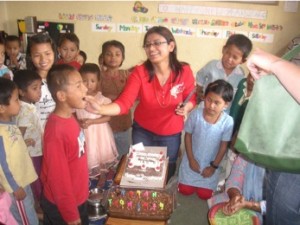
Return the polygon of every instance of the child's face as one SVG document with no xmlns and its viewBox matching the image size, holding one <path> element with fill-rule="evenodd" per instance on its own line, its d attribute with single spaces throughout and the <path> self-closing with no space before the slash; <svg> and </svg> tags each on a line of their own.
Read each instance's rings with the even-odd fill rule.
<svg viewBox="0 0 300 225">
<path fill-rule="evenodd" d="M 228 105 L 228 103 L 224 101 L 222 97 L 219 95 L 213 92 L 209 92 L 205 97 L 204 103 L 205 107 L 204 110 L 207 115 L 216 117 L 220 115 L 220 114 Z"/>
<path fill-rule="evenodd" d="M 11 57 L 15 57 L 19 54 L 20 50 L 20 45 L 18 41 L 8 41 L 10 42 L 6 42 L 5 46 L 5 50 L 8 56 Z"/>
<path fill-rule="evenodd" d="M 39 101 L 41 97 L 41 89 L 42 81 L 40 80 L 35 80 L 29 85 L 25 91 L 20 90 L 20 95 L 22 96 L 22 100 L 29 103 L 35 103 Z"/>
<path fill-rule="evenodd" d="M 119 68 L 123 60 L 123 58 L 122 51 L 118 48 L 114 46 L 109 46 L 104 54 L 104 63 L 107 68 Z"/>
<path fill-rule="evenodd" d="M 81 109 L 85 108 L 87 103 L 86 102 L 84 99 L 87 93 L 87 89 L 83 83 L 80 73 L 77 71 L 73 71 L 72 74 L 69 75 L 68 81 L 68 85 L 66 86 L 66 90 L 64 91 L 66 95 L 66 103 L 71 107 L 69 108 L 74 108 Z"/>
<path fill-rule="evenodd" d="M 87 89 L 87 94 L 92 96 L 96 95 L 99 90 L 99 81 L 96 74 L 88 72 L 83 74 L 82 75 L 83 82 Z"/>
<path fill-rule="evenodd" d="M 234 45 L 229 45 L 231 46 L 224 47 L 222 53 L 222 63 L 225 70 L 231 72 L 235 69 L 236 66 L 245 62 L 245 61 L 243 58 L 243 52 L 240 50 Z"/>
<path fill-rule="evenodd" d="M 48 72 L 54 63 L 55 55 L 54 57 L 54 52 L 52 48 L 50 43 L 42 43 L 40 44 L 36 44 L 32 46 L 31 51 L 31 59 L 38 72 Z"/>
<path fill-rule="evenodd" d="M 19 96 L 18 90 L 17 88 L 13 90 L 12 95 L 9 102 L 9 105 L 1 105 L 1 106 L 3 110 L 2 116 L 1 116 L 3 120 L 8 121 L 10 121 L 12 116 L 16 116 L 19 112 L 20 111 L 20 107 Z"/>
<path fill-rule="evenodd" d="M 74 42 L 68 41 L 70 40 L 65 40 L 61 45 L 59 48 L 59 52 L 61 57 L 64 61 L 66 63 L 73 62 L 71 61 L 76 61 L 77 56 L 79 52 L 79 50 Z"/>
<path fill-rule="evenodd" d="M 4 63 L 5 57 L 5 49 L 4 45 L 0 44 L 0 65 L 1 67 Z"/>
</svg>

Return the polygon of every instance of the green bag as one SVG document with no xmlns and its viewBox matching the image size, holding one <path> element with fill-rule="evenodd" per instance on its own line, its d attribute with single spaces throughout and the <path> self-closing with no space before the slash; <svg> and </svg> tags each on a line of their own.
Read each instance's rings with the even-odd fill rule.
<svg viewBox="0 0 300 225">
<path fill-rule="evenodd" d="M 288 172 L 296 173 L 300 173 L 300 106 L 297 102 L 286 90 L 280 83 L 278 79 L 273 75 L 263 77 L 255 82 L 253 92 L 246 109 L 240 128 L 236 142 L 235 147 L 238 151 L 250 159 L 261 165 L 271 169 Z M 286 54 L 283 59 L 289 60 L 300 51 L 300 45 Z M 300 83 L 299 88 L 300 91 Z"/>
</svg>

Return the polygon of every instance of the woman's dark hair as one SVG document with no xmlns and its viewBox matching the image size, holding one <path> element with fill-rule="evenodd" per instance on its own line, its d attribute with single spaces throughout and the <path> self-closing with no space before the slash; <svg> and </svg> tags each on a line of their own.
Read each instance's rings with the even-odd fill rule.
<svg viewBox="0 0 300 225">
<path fill-rule="evenodd" d="M 97 75 L 97 79 L 100 80 L 100 69 L 98 65 L 94 63 L 86 63 L 82 65 L 79 71 L 81 75 L 87 73 L 95 73 Z"/>
<path fill-rule="evenodd" d="M 17 85 L 12 81 L 6 78 L 0 77 L 0 104 L 3 105 L 9 105 L 9 102 L 12 96 L 13 91 L 16 89 L 17 89 Z"/>
<path fill-rule="evenodd" d="M 41 78 L 37 72 L 32 70 L 27 70 L 28 69 L 24 70 L 19 70 L 14 73 L 13 81 L 17 84 L 18 88 L 24 91 L 26 91 L 28 87 L 32 82 L 37 80 L 41 80 Z"/>
<path fill-rule="evenodd" d="M 104 43 L 103 42 L 102 49 L 103 58 L 106 52 L 109 47 L 113 46 L 120 49 L 121 51 L 123 60 L 122 61 L 120 65 L 121 67 L 122 65 L 122 64 L 125 58 L 125 49 L 124 45 L 120 42 L 116 40 L 110 40 L 112 41 L 108 41 Z M 105 63 L 103 60 L 103 65 L 105 65 Z"/>
<path fill-rule="evenodd" d="M 213 82 L 208 85 L 205 91 L 205 95 L 206 97 L 209 92 L 212 92 L 218 95 L 220 95 L 225 102 L 231 102 L 233 98 L 233 88 L 231 84 L 224 80 L 220 79 Z"/>
<path fill-rule="evenodd" d="M 252 49 L 252 43 L 250 39 L 246 36 L 242 34 L 234 34 L 230 36 L 226 42 L 225 46 L 224 46 L 225 48 L 231 45 L 235 45 L 243 54 L 243 59 L 245 60 L 248 56 L 250 53 Z"/>
<path fill-rule="evenodd" d="M 143 43 L 143 46 L 145 46 L 148 36 L 152 34 L 157 34 L 163 36 L 166 40 L 169 45 L 173 41 L 175 45 L 173 52 L 170 52 L 169 57 L 169 61 L 171 69 L 175 74 L 173 81 L 175 81 L 182 71 L 182 66 L 188 63 L 186 63 L 178 61 L 177 56 L 177 48 L 175 39 L 173 35 L 169 29 L 165 27 L 161 26 L 154 26 L 149 29 L 145 35 Z M 149 59 L 147 59 L 144 64 L 149 74 L 149 83 L 153 79 L 155 74 L 153 66 Z"/>
<path fill-rule="evenodd" d="M 57 58 L 57 50 L 56 45 L 52 38 L 49 36 L 48 32 L 40 32 L 42 33 L 38 33 L 31 37 L 30 37 L 27 48 L 26 53 L 26 63 L 27 69 L 34 70 L 36 70 L 31 58 L 31 49 L 34 45 L 38 44 L 49 43 L 54 53 L 54 63 L 56 62 Z"/>
</svg>

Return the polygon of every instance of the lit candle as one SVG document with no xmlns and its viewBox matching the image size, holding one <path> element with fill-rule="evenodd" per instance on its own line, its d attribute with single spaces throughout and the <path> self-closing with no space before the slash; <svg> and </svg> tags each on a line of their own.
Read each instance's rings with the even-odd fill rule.
<svg viewBox="0 0 300 225">
<path fill-rule="evenodd" d="M 153 192 L 152 194 L 152 198 L 156 198 L 157 196 L 157 192 Z"/>
<path fill-rule="evenodd" d="M 121 204 L 123 210 L 124 206 L 125 203 L 123 199 L 120 199 L 120 206 Z"/>
<path fill-rule="evenodd" d="M 161 201 L 159 204 L 160 209 L 163 210 L 164 209 L 164 205 Z"/>
</svg>

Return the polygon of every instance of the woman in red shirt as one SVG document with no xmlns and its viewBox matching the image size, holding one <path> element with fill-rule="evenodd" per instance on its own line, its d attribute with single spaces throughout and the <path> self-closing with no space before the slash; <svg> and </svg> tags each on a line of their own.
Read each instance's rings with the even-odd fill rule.
<svg viewBox="0 0 300 225">
<path fill-rule="evenodd" d="M 127 113 L 137 98 L 139 101 L 134 113 L 134 117 L 132 133 L 133 144 L 141 142 L 146 146 L 167 146 L 169 161 L 168 179 L 175 173 L 176 167 L 176 162 L 181 142 L 181 133 L 184 123 L 184 118 L 190 110 L 194 107 L 196 98 L 195 94 L 192 95 L 191 99 L 182 106 L 182 104 L 189 94 L 194 91 L 194 85 L 195 81 L 190 66 L 186 63 L 178 61 L 177 56 L 177 48 L 175 40 L 170 30 L 165 27 L 160 26 L 156 26 L 149 29 L 144 38 L 143 47 L 147 56 L 147 60 L 141 65 L 136 66 L 132 72 L 122 93 L 114 102 L 108 105 L 98 105 L 96 101 L 92 97 L 87 97 L 87 101 L 89 101 L 91 106 L 89 110 L 102 115 L 117 115 Z"/>
</svg>

